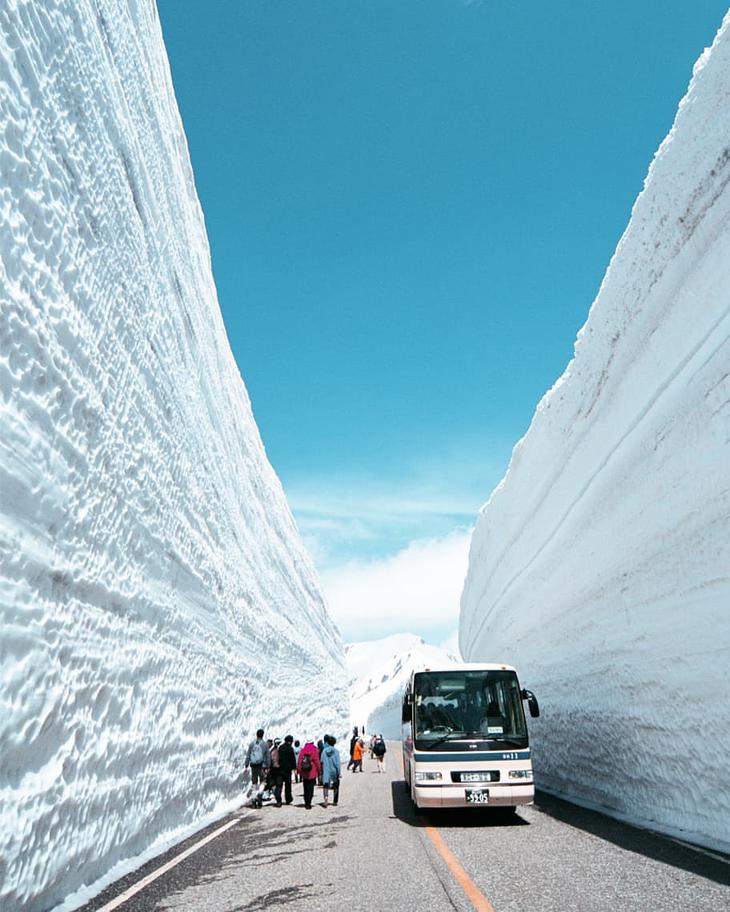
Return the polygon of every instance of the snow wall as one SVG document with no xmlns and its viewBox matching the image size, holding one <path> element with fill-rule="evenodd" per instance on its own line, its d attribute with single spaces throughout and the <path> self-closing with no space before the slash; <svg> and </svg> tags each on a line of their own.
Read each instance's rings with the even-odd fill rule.
<svg viewBox="0 0 730 912">
<path fill-rule="evenodd" d="M 460 647 L 465 660 L 513 662 L 540 700 L 543 716 L 530 724 L 538 786 L 621 818 L 730 852 L 730 711 L 726 692 L 730 657 L 730 17 L 726 19 L 711 50 L 701 57 L 672 129 L 659 150 L 565 373 L 539 404 L 526 436 L 516 445 L 508 471 L 481 512 L 471 545 L 470 564 L 461 603 Z"/>
<path fill-rule="evenodd" d="M 403 693 L 413 671 L 429 667 L 448 666 L 456 662 L 456 658 L 442 648 L 429 645 L 420 637 L 413 634 L 402 633 L 375 640 L 345 644 L 345 655 L 349 678 L 351 724 L 367 734 L 380 733 L 387 740 L 400 740 L 402 733 L 402 705 Z"/>
<path fill-rule="evenodd" d="M 226 336 L 213 283 L 207 240 L 154 3 L 150 0 L 15 0 L 0 7 L 0 908 L 44 911 L 110 873 L 240 804 L 243 745 L 260 724 L 276 735 L 345 732 L 350 718 L 343 650 L 279 484 L 267 460 Z"/>
</svg>

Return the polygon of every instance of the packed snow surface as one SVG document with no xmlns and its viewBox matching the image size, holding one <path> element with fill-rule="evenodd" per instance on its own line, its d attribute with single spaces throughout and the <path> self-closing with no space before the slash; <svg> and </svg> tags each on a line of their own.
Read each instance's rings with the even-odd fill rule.
<svg viewBox="0 0 730 912">
<path fill-rule="evenodd" d="M 279 734 L 346 730 L 348 714 L 343 651 L 276 477 L 267 461 L 243 384 L 228 345 L 213 284 L 208 244 L 153 0 L 18 0 L 0 5 L 0 823 L 0 908 L 45 911 L 119 865 L 222 813 L 239 801 L 242 752 L 259 723 Z"/>
<path fill-rule="evenodd" d="M 406 684 L 412 672 L 428 667 L 449 666 L 458 660 L 444 649 L 426 644 L 423 639 L 413 634 L 403 633 L 376 640 L 348 644 L 344 647 L 349 679 L 352 724 L 368 734 L 379 733 L 389 740 L 401 740 L 401 705 Z"/>
<path fill-rule="evenodd" d="M 730 851 L 730 713 L 726 691 L 730 661 L 730 52 L 730 19 L 726 19 L 712 49 L 700 59 L 669 136 L 659 149 L 566 372 L 540 403 L 527 434 L 516 446 L 507 474 L 483 509 L 474 534 L 461 610 L 460 647 L 466 660 L 499 659 L 513 663 L 540 700 L 543 716 L 531 723 L 538 785 L 623 818 L 706 845 Z"/>
</svg>

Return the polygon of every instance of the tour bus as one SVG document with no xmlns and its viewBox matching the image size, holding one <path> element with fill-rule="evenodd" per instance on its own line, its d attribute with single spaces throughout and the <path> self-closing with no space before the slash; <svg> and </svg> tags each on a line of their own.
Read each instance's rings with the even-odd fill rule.
<svg viewBox="0 0 730 912">
<path fill-rule="evenodd" d="M 534 799 L 533 774 L 523 702 L 527 701 L 531 717 L 539 716 L 539 704 L 532 691 L 521 689 L 515 668 L 502 664 L 464 664 L 413 671 L 405 690 L 402 706 L 402 741 L 405 784 L 417 809 L 496 806 L 512 812 L 518 805 L 531 804 Z"/>
</svg>

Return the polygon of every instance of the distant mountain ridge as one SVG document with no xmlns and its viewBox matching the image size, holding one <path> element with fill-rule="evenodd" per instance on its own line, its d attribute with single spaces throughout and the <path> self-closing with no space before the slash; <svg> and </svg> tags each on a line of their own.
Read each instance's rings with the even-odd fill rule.
<svg viewBox="0 0 730 912">
<path fill-rule="evenodd" d="M 412 670 L 457 662 L 457 657 L 444 649 L 427 644 L 421 637 L 413 634 L 403 633 L 372 641 L 357 642 L 345 645 L 345 659 L 349 679 L 348 683 L 351 701 L 351 723 L 368 734 L 376 731 L 388 739 L 400 739 L 401 733 L 400 709 L 403 690 Z"/>
</svg>

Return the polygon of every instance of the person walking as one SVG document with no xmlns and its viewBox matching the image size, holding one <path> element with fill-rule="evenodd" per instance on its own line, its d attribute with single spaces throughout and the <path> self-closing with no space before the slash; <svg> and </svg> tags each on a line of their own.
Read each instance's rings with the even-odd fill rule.
<svg viewBox="0 0 730 912">
<path fill-rule="evenodd" d="M 256 733 L 256 739 L 250 743 L 246 754 L 245 769 L 251 768 L 251 786 L 254 788 L 265 783 L 267 772 L 271 764 L 271 758 L 269 748 L 266 741 L 264 741 L 264 729 L 259 729 Z"/>
<path fill-rule="evenodd" d="M 385 772 L 385 756 L 387 748 L 382 733 L 374 740 L 372 751 L 377 761 L 379 773 Z"/>
<path fill-rule="evenodd" d="M 303 783 L 305 808 L 311 809 L 315 785 L 318 777 L 321 773 L 321 766 L 318 749 L 312 740 L 307 740 L 300 752 L 297 769 Z"/>
<path fill-rule="evenodd" d="M 287 805 L 291 804 L 293 800 L 291 776 L 297 765 L 297 760 L 293 746 L 293 736 L 288 734 L 278 748 L 278 767 L 275 774 L 274 789 L 275 802 L 277 807 L 282 807 L 282 786 L 284 789 L 284 798 Z"/>
<path fill-rule="evenodd" d="M 354 763 L 353 756 L 354 748 L 356 743 L 358 739 L 358 728 L 354 726 L 353 731 L 353 735 L 350 741 L 350 759 L 347 766 L 347 770 L 350 770 Z"/>
<path fill-rule="evenodd" d="M 333 736 L 325 735 L 325 744 L 321 755 L 322 765 L 323 797 L 323 802 L 325 809 L 328 805 L 329 788 L 333 789 L 333 806 L 337 806 L 338 802 L 341 771 L 341 765 L 339 753 L 335 748 L 336 738 Z"/>
<path fill-rule="evenodd" d="M 352 755 L 353 763 L 353 773 L 355 773 L 359 770 L 362 774 L 363 770 L 363 765 L 364 743 L 362 739 L 358 738 L 354 746 Z"/>
<path fill-rule="evenodd" d="M 322 753 L 328 736 L 326 733 L 323 738 L 319 739 L 317 743 L 317 747 L 320 759 L 320 766 L 322 761 Z M 322 786 L 323 784 L 321 776 L 321 772 L 317 780 L 317 785 Z"/>
<path fill-rule="evenodd" d="M 277 738 L 268 742 L 270 754 L 270 761 L 266 783 L 266 788 L 272 795 L 274 790 L 279 773 L 279 747 L 281 743 L 281 739 Z"/>
<path fill-rule="evenodd" d="M 294 751 L 296 760 L 295 771 L 294 770 L 295 778 L 295 783 L 299 783 L 300 779 L 297 768 L 300 751 L 301 747 L 298 739 L 294 741 Z"/>
</svg>

